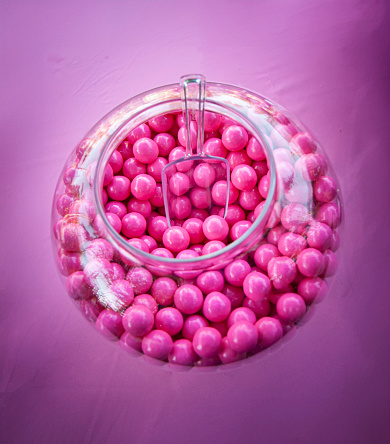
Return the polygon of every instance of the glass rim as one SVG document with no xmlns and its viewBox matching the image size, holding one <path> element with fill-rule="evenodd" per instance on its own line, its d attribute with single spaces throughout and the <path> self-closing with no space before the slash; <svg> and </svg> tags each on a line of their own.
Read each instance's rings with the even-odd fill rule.
<svg viewBox="0 0 390 444">
<path fill-rule="evenodd" d="M 268 194 L 261 212 L 247 231 L 237 239 L 219 250 L 209 254 L 187 259 L 167 258 L 154 255 L 133 246 L 115 230 L 108 220 L 105 213 L 100 194 L 101 180 L 96 180 L 101 170 L 108 162 L 104 164 L 104 158 L 107 152 L 116 136 L 130 120 L 135 119 L 135 115 L 123 122 L 105 142 L 98 159 L 97 163 L 93 188 L 96 206 L 98 213 L 102 219 L 105 227 L 117 244 L 137 258 L 141 258 L 148 262 L 154 261 L 163 263 L 167 265 L 194 264 L 200 264 L 212 259 L 220 257 L 238 247 L 253 234 L 260 225 L 269 211 L 276 192 L 276 169 L 272 151 L 267 142 L 262 136 L 261 130 L 240 111 L 228 104 L 216 102 L 212 100 L 206 94 L 205 107 L 205 111 L 207 108 L 207 104 L 213 104 L 219 107 L 223 107 L 235 114 L 239 115 L 246 125 L 250 127 L 253 133 L 261 139 L 267 151 L 270 174 L 270 181 Z M 159 91 L 179 88 L 180 84 L 174 83 L 151 89 L 132 97 L 119 105 L 107 113 L 101 120 L 103 120 L 107 117 L 114 111 L 119 109 L 131 101 Z M 232 87 L 243 92 L 247 92 L 262 99 L 269 100 L 255 92 L 233 85 L 216 82 L 207 82 L 206 89 L 208 85 L 220 87 Z M 163 103 L 169 103 L 169 100 L 163 102 L 151 103 L 150 107 Z M 180 92 L 179 97 L 172 101 L 180 101 Z M 220 115 L 225 115 L 222 111 Z"/>
</svg>

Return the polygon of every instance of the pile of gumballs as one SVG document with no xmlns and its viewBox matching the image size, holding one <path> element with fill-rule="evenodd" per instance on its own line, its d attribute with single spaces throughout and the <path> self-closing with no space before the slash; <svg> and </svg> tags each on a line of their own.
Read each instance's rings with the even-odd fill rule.
<svg viewBox="0 0 390 444">
<path fill-rule="evenodd" d="M 341 221 L 338 187 L 328 168 L 325 158 L 317 150 L 318 144 L 309 133 L 300 131 L 279 111 L 272 116 L 273 130 L 260 141 L 230 118 L 205 111 L 204 154 L 227 158 L 232 173 L 227 197 L 227 172 L 220 163 L 187 161 L 177 164 L 168 184 L 171 226 L 166 217 L 161 180 L 162 170 L 170 162 L 185 157 L 187 129 L 181 112 L 157 116 L 133 129 L 116 148 L 105 167 L 101 194 L 106 216 L 113 229 L 133 247 L 158 258 L 196 258 L 216 252 L 242 236 L 262 212 L 270 187 L 270 164 L 263 144 L 265 140 L 272 151 L 277 173 L 277 198 L 260 241 L 249 250 L 222 267 L 217 261 L 212 268 L 172 271 L 147 263 L 143 265 L 114 248 L 94 203 L 91 190 L 96 176 L 96 161 L 83 169 L 76 164 L 89 144 L 82 142 L 76 151 L 76 160 L 63 174 L 63 194 L 56 196 L 56 207 L 59 217 L 54 226 L 59 270 L 67 279 L 68 293 L 88 319 L 95 323 L 98 331 L 111 340 L 118 340 L 123 347 L 163 361 L 186 366 L 229 364 L 255 354 L 280 340 L 303 316 L 312 303 L 320 301 L 328 291 L 325 278 L 335 274 L 337 263 L 334 253 L 340 244 L 337 228 Z M 190 138 L 197 139 L 197 124 L 194 120 L 190 126 Z M 80 193 L 80 180 L 91 187 Z M 225 216 L 225 205 L 227 198 L 229 205 Z"/>
</svg>

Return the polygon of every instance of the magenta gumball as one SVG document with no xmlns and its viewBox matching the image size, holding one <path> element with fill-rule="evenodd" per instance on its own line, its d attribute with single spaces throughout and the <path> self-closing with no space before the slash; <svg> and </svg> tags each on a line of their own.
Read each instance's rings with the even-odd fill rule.
<svg viewBox="0 0 390 444">
<path fill-rule="evenodd" d="M 223 288 L 221 292 L 230 300 L 232 309 L 238 308 L 242 303 L 245 297 L 244 290 L 240 287 L 234 286 L 230 284 L 226 283 Z"/>
<path fill-rule="evenodd" d="M 144 337 L 142 343 L 142 350 L 144 354 L 152 358 L 160 360 L 166 360 L 171 352 L 173 347 L 173 341 L 170 335 L 164 331 L 160 330 L 153 330 Z"/>
<path fill-rule="evenodd" d="M 116 214 L 121 220 L 127 213 L 126 205 L 124 203 L 117 201 L 109 201 L 105 206 L 105 211 L 111 213 Z"/>
<path fill-rule="evenodd" d="M 317 201 L 323 203 L 331 202 L 337 195 L 337 185 L 335 181 L 332 177 L 328 176 L 323 176 L 318 178 L 314 185 L 314 195 Z"/>
<path fill-rule="evenodd" d="M 304 154 L 314 153 L 317 149 L 317 144 L 313 137 L 309 133 L 303 132 L 302 133 L 298 133 L 293 136 L 290 143 L 290 148 L 292 153 L 300 156 Z"/>
<path fill-rule="evenodd" d="M 115 176 L 107 187 L 107 191 L 108 195 L 112 200 L 121 201 L 126 200 L 130 195 L 130 190 L 131 182 L 127 177 L 123 176 Z"/>
<path fill-rule="evenodd" d="M 225 239 L 229 232 L 229 227 L 227 222 L 221 217 L 217 215 L 213 215 L 208 217 L 204 222 L 202 227 L 205 237 L 210 240 L 217 240 L 221 241 L 221 240 Z"/>
<path fill-rule="evenodd" d="M 155 117 L 148 121 L 148 124 L 151 129 L 157 132 L 163 133 L 168 131 L 172 128 L 173 124 L 173 116 L 170 114 L 163 114 L 165 115 L 160 115 Z"/>
<path fill-rule="evenodd" d="M 137 175 L 146 173 L 146 165 L 142 163 L 135 158 L 134 157 L 130 157 L 124 162 L 123 167 L 123 175 L 127 177 L 128 179 L 133 180 Z"/>
<path fill-rule="evenodd" d="M 172 304 L 174 299 L 174 295 L 178 287 L 177 283 L 173 279 L 166 277 L 160 277 L 153 282 L 151 289 L 151 293 L 154 298 L 159 305 L 164 307 Z"/>
<path fill-rule="evenodd" d="M 295 233 L 302 234 L 309 223 L 311 219 L 307 207 L 301 204 L 295 203 L 291 203 L 283 208 L 281 215 L 281 222 L 285 229 Z"/>
<path fill-rule="evenodd" d="M 334 202 L 325 203 L 321 205 L 317 212 L 316 217 L 318 221 L 326 224 L 333 229 L 338 227 L 341 221 L 340 210 L 338 206 Z"/>
<path fill-rule="evenodd" d="M 166 133 L 160 133 L 155 136 L 153 140 L 157 144 L 159 151 L 159 156 L 165 157 L 169 156 L 169 154 L 176 145 L 174 137 L 170 134 Z"/>
<path fill-rule="evenodd" d="M 143 338 L 134 336 L 129 333 L 125 331 L 121 336 L 119 344 L 120 345 L 122 349 L 128 352 L 133 353 L 136 355 L 139 354 L 136 352 L 142 352 L 142 339 Z"/>
<path fill-rule="evenodd" d="M 246 297 L 254 301 L 255 302 L 259 302 L 267 297 L 271 290 L 271 283 L 269 278 L 265 274 L 255 271 L 251 271 L 245 278 L 243 284 L 243 289 Z"/>
<path fill-rule="evenodd" d="M 191 341 L 193 340 L 193 337 L 196 331 L 200 328 L 204 327 L 208 327 L 209 325 L 208 321 L 202 316 L 198 315 L 192 315 L 187 317 L 184 321 L 182 332 L 183 337 Z"/>
<path fill-rule="evenodd" d="M 302 279 L 298 285 L 298 289 L 297 290 L 298 294 L 302 297 L 307 305 L 311 305 L 314 301 L 319 303 L 325 296 L 328 290 L 328 287 L 325 281 L 319 277 L 314 277 L 312 278 L 306 278 Z"/>
<path fill-rule="evenodd" d="M 134 336 L 138 337 L 142 337 L 149 333 L 152 330 L 154 322 L 154 317 L 150 310 L 146 307 L 142 305 L 136 305 L 128 308 L 125 312 L 123 316 L 123 326 L 126 331 Z"/>
<path fill-rule="evenodd" d="M 93 294 L 92 287 L 88 284 L 83 271 L 77 271 L 69 275 L 67 279 L 66 286 L 68 293 L 71 298 L 75 300 L 87 300 L 92 298 Z"/>
<path fill-rule="evenodd" d="M 247 145 L 248 141 L 248 134 L 246 130 L 242 127 L 237 125 L 231 125 L 224 130 L 222 134 L 222 142 L 225 148 L 230 151 L 238 151 L 242 149 Z"/>
<path fill-rule="evenodd" d="M 326 277 L 330 277 L 335 275 L 338 267 L 338 262 L 336 257 L 332 250 L 326 250 L 324 253 L 324 269 L 322 274 L 320 275 Z"/>
<path fill-rule="evenodd" d="M 166 230 L 163 235 L 162 240 L 164 244 L 165 248 L 173 252 L 179 252 L 185 249 L 189 246 L 190 242 L 190 237 L 188 233 L 184 228 L 175 226 L 167 229 Z"/>
<path fill-rule="evenodd" d="M 325 261 L 324 256 L 319 250 L 312 248 L 307 248 L 298 255 L 296 263 L 299 271 L 303 275 L 307 277 L 315 277 L 320 275 L 324 271 L 325 265 Z"/>
<path fill-rule="evenodd" d="M 305 302 L 303 298 L 297 294 L 293 293 L 284 293 L 278 300 L 276 306 L 277 313 L 281 320 L 288 322 L 296 322 L 301 319 L 306 311 L 306 307 Z"/>
<path fill-rule="evenodd" d="M 228 224 L 230 228 L 237 222 L 244 220 L 245 220 L 245 212 L 240 206 L 236 205 L 229 205 L 228 208 L 225 219 Z M 219 211 L 218 215 L 222 217 L 224 216 L 225 209 L 223 208 Z"/>
<path fill-rule="evenodd" d="M 220 360 L 223 364 L 228 364 L 236 362 L 241 360 L 245 358 L 246 357 L 246 353 L 239 353 L 233 350 L 230 345 L 227 337 L 223 337 L 221 347 L 219 354 L 218 352 L 218 356 Z"/>
<path fill-rule="evenodd" d="M 142 267 L 133 267 L 127 272 L 126 278 L 131 284 L 133 288 L 135 295 L 146 293 L 150 288 L 152 286 L 153 278 L 152 274 L 146 269 Z"/>
<path fill-rule="evenodd" d="M 136 141 L 142 138 L 150 138 L 151 136 L 151 132 L 149 126 L 145 123 L 143 123 L 132 130 L 127 137 L 129 141 L 132 145 L 134 145 Z"/>
<path fill-rule="evenodd" d="M 231 311 L 231 303 L 229 299 L 223 294 L 219 292 L 211 292 L 205 297 L 203 307 L 203 313 L 206 318 L 210 321 L 215 322 L 221 322 L 227 319 Z"/>
<path fill-rule="evenodd" d="M 205 188 L 211 186 L 215 180 L 216 174 L 214 169 L 210 163 L 206 163 L 204 162 L 195 167 L 193 178 L 197 186 Z"/>
<path fill-rule="evenodd" d="M 169 228 L 168 223 L 166 217 L 162 216 L 157 216 L 150 220 L 150 221 L 148 225 L 148 232 L 151 237 L 154 238 L 157 242 L 161 242 L 164 234 L 167 229 Z"/>
<path fill-rule="evenodd" d="M 123 217 L 122 222 L 122 232 L 126 237 L 131 238 L 139 237 L 145 233 L 146 227 L 146 221 L 144 217 L 139 213 L 132 212 Z"/>
<path fill-rule="evenodd" d="M 134 299 L 134 294 L 133 289 L 131 285 L 127 280 L 121 279 L 116 279 L 110 286 L 108 291 L 105 297 L 106 304 L 112 309 L 116 311 L 122 310 L 130 306 Z"/>
<path fill-rule="evenodd" d="M 173 364 L 187 366 L 192 366 L 198 358 L 195 353 L 193 347 L 192 342 L 186 339 L 179 339 L 174 342 L 171 352 L 168 357 L 168 361 Z"/>
<path fill-rule="evenodd" d="M 219 138 L 209 138 L 204 144 L 203 150 L 207 155 L 225 158 L 227 154 L 227 150 L 226 149 Z"/>
<path fill-rule="evenodd" d="M 288 257 L 283 256 L 279 257 L 276 257 L 270 260 L 267 267 L 268 275 L 271 281 L 273 286 L 277 289 L 282 289 L 289 284 L 293 282 L 296 277 L 297 273 L 296 265 L 294 261 Z"/>
<path fill-rule="evenodd" d="M 156 183 L 155 179 L 151 176 L 147 174 L 138 174 L 133 180 L 131 184 L 131 192 L 134 197 L 142 201 L 148 200 L 154 196 L 156 188 Z"/>
<path fill-rule="evenodd" d="M 179 310 L 175 308 L 171 307 L 167 307 L 158 311 L 155 318 L 155 328 L 167 332 L 171 336 L 178 334 L 181 330 L 183 326 L 184 321 L 183 316 Z"/>
<path fill-rule="evenodd" d="M 210 293 L 215 291 L 219 292 L 223 290 L 224 284 L 224 279 L 223 274 L 219 271 L 207 271 L 197 276 L 197 285 L 200 290 L 206 295 Z"/>
<path fill-rule="evenodd" d="M 234 309 L 231 313 L 228 318 L 227 323 L 228 328 L 230 328 L 233 324 L 243 320 L 251 322 L 253 325 L 256 321 L 256 316 L 255 314 L 250 308 L 246 307 L 241 307 Z"/>
<path fill-rule="evenodd" d="M 203 304 L 203 295 L 200 289 L 194 285 L 189 284 L 185 284 L 177 289 L 174 295 L 174 301 L 175 307 L 179 309 L 183 314 L 194 314 L 202 308 Z"/>
<path fill-rule="evenodd" d="M 86 258 L 90 261 L 90 260 L 98 258 L 103 258 L 109 261 L 113 259 L 114 254 L 114 250 L 112 246 L 108 241 L 104 239 L 99 238 L 91 241 L 85 251 Z"/>
<path fill-rule="evenodd" d="M 307 242 L 309 247 L 318 249 L 322 252 L 328 249 L 331 245 L 333 233 L 330 227 L 326 224 L 318 222 L 313 222 L 310 227 L 307 233 Z"/>
<path fill-rule="evenodd" d="M 117 150 L 115 150 L 111 157 L 109 161 L 109 163 L 112 169 L 114 174 L 116 174 L 120 172 L 123 166 L 124 160 L 122 154 Z"/>
<path fill-rule="evenodd" d="M 214 203 L 223 207 L 226 205 L 227 195 L 227 180 L 220 180 L 215 182 L 212 189 L 211 193 L 212 199 Z M 233 204 L 237 200 L 239 196 L 239 192 L 237 188 L 230 182 L 229 191 L 229 196 L 228 203 Z"/>
<path fill-rule="evenodd" d="M 219 331 L 214 328 L 210 327 L 200 327 L 195 333 L 193 339 L 193 345 L 195 353 L 202 358 L 212 358 L 218 355 L 220 351 L 222 343 L 222 337 Z"/>
<path fill-rule="evenodd" d="M 96 321 L 96 328 L 103 336 L 112 341 L 118 341 L 120 337 L 124 331 L 122 324 L 122 317 L 120 313 L 108 309 L 104 309 L 99 315 Z"/>
<path fill-rule="evenodd" d="M 305 238 L 298 234 L 289 232 L 284 234 L 280 237 L 278 243 L 278 248 L 280 252 L 283 256 L 286 256 L 291 258 L 295 258 L 300 253 L 307 247 L 307 243 Z"/>
<path fill-rule="evenodd" d="M 238 190 L 243 191 L 248 191 L 252 190 L 255 186 L 257 182 L 257 176 L 255 170 L 251 166 L 247 165 L 239 165 L 234 168 L 232 172 L 231 179 L 233 184 Z"/>
<path fill-rule="evenodd" d="M 271 307 L 269 299 L 263 299 L 259 301 L 257 301 L 247 298 L 245 298 L 242 304 L 242 306 L 251 310 L 255 315 L 257 319 L 266 316 L 270 313 Z M 271 295 L 269 295 L 270 299 Z"/>
<path fill-rule="evenodd" d="M 258 341 L 258 332 L 254 324 L 246 320 L 242 320 L 233 324 L 229 329 L 227 336 L 229 344 L 232 349 L 238 353 L 246 353 L 252 350 L 256 345 Z"/>
<path fill-rule="evenodd" d="M 278 249 L 275 245 L 271 244 L 264 244 L 259 246 L 256 250 L 253 258 L 255 262 L 256 265 L 262 270 L 267 271 L 268 264 L 269 262 L 272 258 L 280 256 L 280 253 Z"/>
<path fill-rule="evenodd" d="M 249 263 L 243 260 L 236 260 L 231 263 L 225 268 L 224 273 L 225 278 L 227 282 L 233 285 L 238 286 L 242 286 L 245 278 L 250 273 L 251 269 Z"/>
<path fill-rule="evenodd" d="M 257 321 L 255 325 L 258 332 L 258 342 L 261 347 L 265 348 L 270 346 L 282 338 L 283 334 L 283 328 L 279 320 L 275 318 L 271 317 L 263 317 Z"/>
<path fill-rule="evenodd" d="M 154 141 L 149 138 L 144 137 L 139 139 L 134 143 L 133 147 L 133 151 L 135 159 L 144 164 L 149 164 L 156 160 L 158 156 L 159 152 L 158 146 Z"/>
<path fill-rule="evenodd" d="M 157 314 L 158 308 L 157 302 L 155 300 L 151 295 L 147 294 L 140 294 L 134 298 L 133 305 L 133 306 L 140 305 L 144 306 L 150 310 L 154 317 Z"/>
<path fill-rule="evenodd" d="M 241 237 L 252 225 L 253 224 L 249 221 L 239 221 L 233 225 L 230 231 L 230 235 L 233 241 L 234 241 Z"/>
</svg>

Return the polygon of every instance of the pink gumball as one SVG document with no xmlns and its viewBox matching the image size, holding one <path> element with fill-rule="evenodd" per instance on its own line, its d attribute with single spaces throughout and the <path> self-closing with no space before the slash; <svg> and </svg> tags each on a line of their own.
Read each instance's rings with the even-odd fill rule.
<svg viewBox="0 0 390 444">
<path fill-rule="evenodd" d="M 189 246 L 190 241 L 190 237 L 188 233 L 184 228 L 175 226 L 167 229 L 164 233 L 162 239 L 165 247 L 169 250 L 173 252 L 179 252 L 185 249 Z"/>
<path fill-rule="evenodd" d="M 133 180 L 137 175 L 146 173 L 146 165 L 142 163 L 135 158 L 134 157 L 130 157 L 124 162 L 123 169 L 123 175 L 127 177 L 128 179 Z"/>
<path fill-rule="evenodd" d="M 150 357 L 160 360 L 166 360 L 171 352 L 173 347 L 173 343 L 172 339 L 170 335 L 164 331 L 160 330 L 153 330 L 144 337 L 142 343 L 142 350 L 144 354 Z"/>
<path fill-rule="evenodd" d="M 243 285 L 243 289 L 246 296 L 247 297 L 255 302 L 259 302 L 267 297 L 271 290 L 271 283 L 269 278 L 265 274 L 255 271 L 251 271 L 245 278 Z"/>
<path fill-rule="evenodd" d="M 258 332 L 256 328 L 253 323 L 245 320 L 243 320 L 235 323 L 230 327 L 227 336 L 229 344 L 232 349 L 238 353 L 246 353 L 252 350 L 256 345 L 258 341 Z"/>
<path fill-rule="evenodd" d="M 163 114 L 165 115 L 160 115 L 153 118 L 148 121 L 148 124 L 150 128 L 156 132 L 163 133 L 167 132 L 168 131 L 172 128 L 173 124 L 173 116 L 170 114 Z"/>
<path fill-rule="evenodd" d="M 237 125 L 231 125 L 224 130 L 222 134 L 222 142 L 225 148 L 231 151 L 238 151 L 242 149 L 247 145 L 248 141 L 248 134 L 246 130 L 242 127 Z"/>
<path fill-rule="evenodd" d="M 134 129 L 130 132 L 127 138 L 132 145 L 134 145 L 136 141 L 142 138 L 149 138 L 151 137 L 151 133 L 150 129 L 148 125 L 144 123 L 140 125 Z"/>
<path fill-rule="evenodd" d="M 234 309 L 231 313 L 228 318 L 227 323 L 228 328 L 230 328 L 233 324 L 243 320 L 251 322 L 253 325 L 256 321 L 256 316 L 255 314 L 250 308 L 246 307 L 241 307 Z"/>
<path fill-rule="evenodd" d="M 273 285 L 277 289 L 282 289 L 289 284 L 293 282 L 296 277 L 297 272 L 295 262 L 289 257 L 282 256 L 280 257 L 276 257 L 270 260 L 267 267 L 268 275 Z"/>
<path fill-rule="evenodd" d="M 203 295 L 200 289 L 192 284 L 187 284 L 183 285 L 176 290 L 174 297 L 174 303 L 176 307 L 184 314 L 193 314 L 197 312 L 202 308 L 203 304 Z"/>
<path fill-rule="evenodd" d="M 153 278 L 152 274 L 146 269 L 142 267 L 133 267 L 127 272 L 126 278 L 131 284 L 133 288 L 135 295 L 146 293 L 150 288 L 152 286 Z"/>
<path fill-rule="evenodd" d="M 171 307 L 167 307 L 158 311 L 155 318 L 155 328 L 167 332 L 171 336 L 178 334 L 181 330 L 183 326 L 184 321 L 183 316 L 180 311 L 175 308 Z"/>
<path fill-rule="evenodd" d="M 250 265 L 246 261 L 242 260 L 236 260 L 229 264 L 224 270 L 224 274 L 226 281 L 233 285 L 238 286 L 242 286 L 245 278 L 250 273 L 251 269 Z"/>
<path fill-rule="evenodd" d="M 129 179 L 127 177 L 116 175 L 107 187 L 107 192 L 109 197 L 113 200 L 118 201 L 122 201 L 127 199 L 130 195 L 130 188 L 131 184 Z"/>
<path fill-rule="evenodd" d="M 296 257 L 300 253 L 307 247 L 307 243 L 305 238 L 298 234 L 290 232 L 283 234 L 280 238 L 278 242 L 278 248 L 281 254 L 288 257 L 292 258 Z"/>
<path fill-rule="evenodd" d="M 195 333 L 193 339 L 193 346 L 196 354 L 203 358 L 212 358 L 218 355 L 221 348 L 222 342 L 222 337 L 218 330 L 214 328 L 210 327 L 200 327 Z"/>
<path fill-rule="evenodd" d="M 205 237 L 210 240 L 217 240 L 221 241 L 221 240 L 225 239 L 229 232 L 229 228 L 228 224 L 222 217 L 215 215 L 208 217 L 204 222 L 202 227 Z"/>
<path fill-rule="evenodd" d="M 223 364 L 227 364 L 236 362 L 245 358 L 246 357 L 246 353 L 239 353 L 233 350 L 230 345 L 227 337 L 224 337 L 222 340 L 221 348 L 219 353 L 218 356 L 220 360 Z"/>
<path fill-rule="evenodd" d="M 255 264 L 262 270 L 267 271 L 268 264 L 269 262 L 272 258 L 280 256 L 280 253 L 278 249 L 275 245 L 269 244 L 264 244 L 260 246 L 259 246 L 255 252 L 254 257 Z"/>
<path fill-rule="evenodd" d="M 197 359 L 197 357 L 193 349 L 192 342 L 186 339 L 179 339 L 174 342 L 171 352 L 168 357 L 168 361 L 173 364 L 187 366 L 192 366 Z"/>
<path fill-rule="evenodd" d="M 200 328 L 204 327 L 208 327 L 209 325 L 208 321 L 202 316 L 198 315 L 192 315 L 190 316 L 189 316 L 185 319 L 183 327 L 182 332 L 183 337 L 191 341 L 193 340 L 193 337 L 196 331 Z"/>
<path fill-rule="evenodd" d="M 112 341 L 117 341 L 120 337 L 124 331 L 122 324 L 122 317 L 120 313 L 108 309 L 104 309 L 99 315 L 96 321 L 96 327 L 99 332 L 108 339 Z"/>
<path fill-rule="evenodd" d="M 306 311 L 306 307 L 305 302 L 302 297 L 297 294 L 293 293 L 286 293 L 281 296 L 277 302 L 276 307 L 277 313 L 281 320 L 288 322 L 296 322 L 302 318 Z"/>
<path fill-rule="evenodd" d="M 281 324 L 279 320 L 275 318 L 269 317 L 263 317 L 257 321 L 255 325 L 258 331 L 259 345 L 265 348 L 270 346 L 282 338 L 283 334 L 283 329 Z"/>
<path fill-rule="evenodd" d="M 244 191 L 248 191 L 252 190 L 255 186 L 257 182 L 257 176 L 255 170 L 251 166 L 247 165 L 237 165 L 232 172 L 231 179 L 234 186 L 239 190 Z"/>
<path fill-rule="evenodd" d="M 203 308 L 203 313 L 206 318 L 207 319 L 213 322 L 221 322 L 227 319 L 231 311 L 231 303 L 229 299 L 223 294 L 219 292 L 210 292 L 206 297 L 204 301 Z"/>
<path fill-rule="evenodd" d="M 323 176 L 318 178 L 314 185 L 314 194 L 315 198 L 318 202 L 325 203 L 330 202 L 336 198 L 337 194 L 337 185 L 333 178 L 329 176 Z"/>
<path fill-rule="evenodd" d="M 316 249 L 312 248 L 307 248 L 298 255 L 296 264 L 301 274 L 307 277 L 315 277 L 320 275 L 324 271 L 325 265 L 324 255 Z"/>
<path fill-rule="evenodd" d="M 338 227 L 341 221 L 341 216 L 339 206 L 332 202 L 328 202 L 330 203 L 325 203 L 319 208 L 317 212 L 316 219 L 320 222 L 327 224 L 329 227 L 333 229 Z"/>
<path fill-rule="evenodd" d="M 320 302 L 325 296 L 327 292 L 328 287 L 325 281 L 319 277 L 315 277 L 311 278 L 306 278 L 302 279 L 298 285 L 297 293 L 304 299 L 305 303 L 309 305 L 314 302 Z"/>
<path fill-rule="evenodd" d="M 139 139 L 134 143 L 133 148 L 134 157 L 140 162 L 144 164 L 149 164 L 156 160 L 158 156 L 159 152 L 158 146 L 154 141 L 149 138 L 144 137 Z"/>
<path fill-rule="evenodd" d="M 154 316 L 157 314 L 158 308 L 157 302 L 155 300 L 151 295 L 147 294 L 140 294 L 134 298 L 133 305 L 134 306 L 142 305 L 149 309 L 153 315 Z"/>
<path fill-rule="evenodd" d="M 215 180 L 216 174 L 213 166 L 209 163 L 204 162 L 195 167 L 193 178 L 197 186 L 201 187 L 206 188 L 212 185 L 212 184 Z"/>
<path fill-rule="evenodd" d="M 178 287 L 176 282 L 172 279 L 168 277 L 160 277 L 153 282 L 151 289 L 151 293 L 154 298 L 158 304 L 164 307 L 172 304 L 174 299 L 174 295 Z"/>
</svg>

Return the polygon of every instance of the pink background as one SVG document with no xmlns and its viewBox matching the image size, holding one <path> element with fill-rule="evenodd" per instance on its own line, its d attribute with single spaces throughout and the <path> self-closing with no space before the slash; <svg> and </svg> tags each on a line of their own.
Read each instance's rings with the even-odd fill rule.
<svg viewBox="0 0 390 444">
<path fill-rule="evenodd" d="M 390 406 L 389 341 L 390 299 L 388 293 L 389 259 L 389 97 L 390 12 L 387 0 L 183 1 L 5 1 L 0 1 L 1 171 L 0 343 L 1 443 L 65 443 L 178 443 L 305 443 L 310 444 L 389 443 L 388 410 Z M 57 275 L 51 251 L 49 225 L 52 197 L 58 176 L 70 151 L 96 121 L 123 100 L 153 87 L 178 81 L 181 75 L 200 71 L 210 80 L 236 84 L 257 91 L 283 105 L 299 118 L 321 141 L 339 178 L 345 203 L 345 221 L 340 266 L 330 294 L 304 326 L 280 348 L 225 371 L 195 371 L 175 373 L 131 357 L 99 336 L 73 307 Z"/>
</svg>

